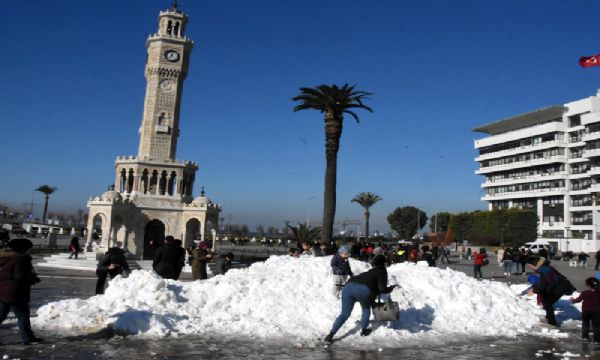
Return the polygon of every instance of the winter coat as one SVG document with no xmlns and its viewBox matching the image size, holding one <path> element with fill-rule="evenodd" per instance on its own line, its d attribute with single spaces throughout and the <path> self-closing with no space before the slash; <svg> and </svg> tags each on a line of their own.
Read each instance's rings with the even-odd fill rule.
<svg viewBox="0 0 600 360">
<path fill-rule="evenodd" d="M 350 265 L 349 260 L 347 259 L 342 258 L 339 254 L 337 254 L 332 257 L 330 264 L 334 275 L 347 275 L 352 276 L 353 274 Z"/>
<path fill-rule="evenodd" d="M 12 250 L 2 250 L 0 253 L 0 302 L 7 304 L 28 304 L 30 301 L 31 286 L 37 278 L 34 272 L 32 264 L 32 259 L 30 255 L 23 253 L 19 253 Z"/>
<path fill-rule="evenodd" d="M 487 254 L 485 253 L 478 253 L 476 252 L 474 256 L 474 265 L 484 265 L 484 262 L 487 257 Z"/>
<path fill-rule="evenodd" d="M 393 288 L 387 286 L 387 271 L 385 267 L 374 267 L 368 271 L 360 274 L 351 278 L 348 282 L 353 282 L 363 284 L 369 288 L 370 292 L 371 299 L 373 302 L 380 293 L 390 293 Z"/>
<path fill-rule="evenodd" d="M 213 274 L 216 275 L 223 275 L 230 269 L 231 265 L 231 261 L 228 260 L 225 255 L 222 255 L 215 259 L 215 266 L 213 269 Z"/>
<path fill-rule="evenodd" d="M 436 267 L 436 262 L 434 257 L 432 253 L 430 252 L 425 252 L 422 257 L 424 261 L 425 260 L 428 263 L 429 267 Z"/>
<path fill-rule="evenodd" d="M 177 280 L 185 263 L 185 250 L 182 248 L 174 244 L 168 244 L 158 249 L 153 260 L 153 268 L 155 272 L 163 278 Z"/>
<path fill-rule="evenodd" d="M 208 253 L 209 253 L 207 249 L 193 249 L 191 257 L 192 277 L 194 280 L 199 279 L 207 279 L 207 264 L 212 258 L 207 257 Z"/>
<path fill-rule="evenodd" d="M 80 250 L 80 245 L 78 239 L 72 239 L 70 243 L 70 250 L 73 252 L 79 252 Z"/>
<path fill-rule="evenodd" d="M 583 302 L 582 305 L 582 311 L 596 312 L 600 312 L 600 295 L 594 290 L 585 290 L 580 293 L 580 295 L 571 302 L 573 303 Z"/>
<path fill-rule="evenodd" d="M 120 275 L 124 272 L 129 273 L 130 269 L 127 262 L 125 252 L 122 248 L 114 247 L 110 248 L 100 260 L 97 266 L 97 271 L 108 271 L 112 278 L 116 276 L 116 275 Z M 109 269 L 109 265 L 115 265 L 113 269 Z"/>
</svg>

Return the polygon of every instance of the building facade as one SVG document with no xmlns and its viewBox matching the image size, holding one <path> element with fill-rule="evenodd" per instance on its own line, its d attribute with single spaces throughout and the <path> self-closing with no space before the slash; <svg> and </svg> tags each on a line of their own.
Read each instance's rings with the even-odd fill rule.
<svg viewBox="0 0 600 360">
<path fill-rule="evenodd" d="M 179 122 L 183 83 L 187 74 L 193 42 L 184 35 L 188 16 L 175 7 L 159 13 L 158 31 L 148 37 L 146 44 L 147 56 L 145 75 L 147 81 L 142 122 L 139 132 L 139 146 L 137 156 L 119 156 L 115 162 L 115 183 L 105 194 L 88 200 L 89 215 L 88 226 L 88 247 L 92 247 L 94 238 L 98 236 L 101 249 L 112 246 L 121 246 L 138 258 L 151 259 L 157 247 L 167 234 L 182 239 L 186 247 L 192 245 L 194 240 L 204 240 L 209 235 L 213 236 L 218 226 L 220 207 L 205 197 L 203 188 L 199 197 L 193 198 L 194 183 L 198 166 L 195 162 L 176 160 L 177 140 L 180 134 Z"/>
<path fill-rule="evenodd" d="M 594 252 L 600 249 L 600 221 L 597 204 L 600 199 L 600 90 L 597 95 L 560 105 L 552 106 L 477 127 L 473 131 L 488 134 L 474 143 L 480 154 L 475 159 L 480 167 L 475 173 L 484 176 L 481 201 L 488 201 L 490 210 L 514 208 L 531 209 L 537 212 L 539 218 L 538 237 L 553 243 L 562 251 L 578 251 Z"/>
</svg>

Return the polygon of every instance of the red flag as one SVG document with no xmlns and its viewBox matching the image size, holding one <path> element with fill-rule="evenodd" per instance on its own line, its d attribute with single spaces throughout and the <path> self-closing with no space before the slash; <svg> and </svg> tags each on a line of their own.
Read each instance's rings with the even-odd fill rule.
<svg viewBox="0 0 600 360">
<path fill-rule="evenodd" d="M 581 57 L 579 61 L 580 66 L 585 68 L 595 66 L 600 66 L 600 54 L 599 54 L 587 57 Z"/>
</svg>

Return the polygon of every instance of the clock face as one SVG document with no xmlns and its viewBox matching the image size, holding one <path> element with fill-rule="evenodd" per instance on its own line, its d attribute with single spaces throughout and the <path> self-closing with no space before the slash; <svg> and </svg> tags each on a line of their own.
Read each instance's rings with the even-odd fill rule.
<svg viewBox="0 0 600 360">
<path fill-rule="evenodd" d="M 164 53 L 166 59 L 171 62 L 177 62 L 179 59 L 179 55 L 176 51 L 170 50 L 169 50 Z"/>
</svg>

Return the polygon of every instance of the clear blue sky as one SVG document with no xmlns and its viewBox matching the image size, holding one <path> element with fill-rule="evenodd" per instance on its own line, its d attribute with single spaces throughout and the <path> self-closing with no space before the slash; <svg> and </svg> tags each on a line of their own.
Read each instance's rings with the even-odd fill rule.
<svg viewBox="0 0 600 360">
<path fill-rule="evenodd" d="M 600 87 L 599 68 L 583 69 L 577 64 L 580 56 L 600 53 L 599 1 L 349 1 L 307 0 L 205 1 L 179 0 L 180 8 L 190 16 L 186 34 L 196 42 L 184 88 L 177 158 L 200 163 L 195 192 L 205 185 L 208 197 L 223 205 L 223 215 L 238 223 L 282 226 L 285 220 L 296 221 L 321 217 L 324 167 L 324 135 L 321 114 L 312 110 L 293 114 L 291 100 L 301 86 L 350 83 L 362 90 L 376 93 L 370 103 L 375 113 L 362 112 L 360 125 L 346 118 L 339 156 L 338 179 L 338 218 L 362 218 L 363 209 L 349 201 L 357 193 L 371 190 L 385 199 L 372 208 L 372 229 L 387 230 L 386 216 L 397 206 L 414 205 L 428 212 L 473 210 L 487 207 L 480 200 L 482 178 L 475 174 L 473 139 L 483 136 L 470 131 L 474 126 L 542 107 L 590 96 Z M 158 11 L 168 8 L 170 1 L 2 1 L 0 15 L 3 51 L 0 57 L 1 161 L 0 202 L 18 207 L 34 198 L 38 215 L 43 205 L 43 194 L 31 192 L 42 183 L 59 187 L 51 198 L 50 211 L 72 211 L 84 207 L 89 196 L 101 194 L 114 180 L 114 161 L 117 155 L 136 155 L 143 106 L 145 46 L 147 35 L 156 31 Z"/>
</svg>

